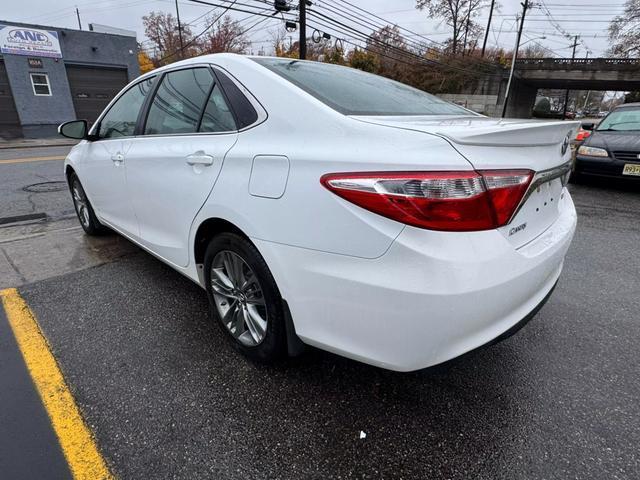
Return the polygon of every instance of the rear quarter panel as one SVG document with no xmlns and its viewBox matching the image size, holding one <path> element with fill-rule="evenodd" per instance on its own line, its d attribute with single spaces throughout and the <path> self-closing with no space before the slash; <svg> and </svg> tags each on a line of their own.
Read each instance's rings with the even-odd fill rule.
<svg viewBox="0 0 640 480">
<path fill-rule="evenodd" d="M 216 187 L 194 221 L 194 231 L 206 218 L 223 218 L 238 226 L 248 235 L 257 239 L 298 247 L 366 258 L 375 258 L 383 255 L 405 225 L 364 210 L 332 194 L 319 183 L 325 173 L 391 170 L 468 170 L 472 166 L 442 138 L 421 132 L 409 131 L 364 123 L 338 113 L 278 76 L 250 60 L 220 59 L 218 66 L 228 71 L 253 94 L 266 110 L 268 117 L 264 123 L 240 133 L 237 143 L 227 155 Z M 278 199 L 250 194 L 251 170 L 254 158 L 259 155 L 288 157 L 289 165 L 285 191 Z"/>
</svg>

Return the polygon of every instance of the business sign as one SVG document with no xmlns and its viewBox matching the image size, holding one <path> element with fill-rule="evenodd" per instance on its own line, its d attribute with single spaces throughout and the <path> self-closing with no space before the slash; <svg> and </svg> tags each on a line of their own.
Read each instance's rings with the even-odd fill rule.
<svg viewBox="0 0 640 480">
<path fill-rule="evenodd" d="M 62 58 L 61 50 L 57 32 L 10 25 L 0 24 L 0 53 L 4 54 L 8 54 L 32 56 L 58 58 Z"/>
<path fill-rule="evenodd" d="M 27 60 L 30 68 L 43 68 L 43 63 L 41 58 L 28 58 Z"/>
</svg>

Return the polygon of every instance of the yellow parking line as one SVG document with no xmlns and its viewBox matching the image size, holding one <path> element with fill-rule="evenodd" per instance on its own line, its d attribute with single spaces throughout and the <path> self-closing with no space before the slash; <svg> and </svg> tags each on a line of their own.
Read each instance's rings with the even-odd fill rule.
<svg viewBox="0 0 640 480">
<path fill-rule="evenodd" d="M 113 478 L 99 450 L 89 429 L 85 423 L 55 359 L 50 350 L 46 339 L 41 331 L 34 315 L 15 288 L 0 290 L 0 297 L 10 324 L 28 369 L 49 416 L 74 479 L 100 480 Z"/>
<path fill-rule="evenodd" d="M 45 156 L 41 157 L 30 157 L 26 158 L 6 159 L 0 159 L 0 164 L 7 164 L 26 163 L 44 161 L 63 160 L 67 157 L 63 156 Z"/>
</svg>

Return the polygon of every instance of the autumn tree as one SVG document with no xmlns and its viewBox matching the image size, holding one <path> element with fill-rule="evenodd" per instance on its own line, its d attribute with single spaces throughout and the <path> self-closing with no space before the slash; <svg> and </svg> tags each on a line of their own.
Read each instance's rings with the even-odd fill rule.
<svg viewBox="0 0 640 480">
<path fill-rule="evenodd" d="M 206 33 L 199 42 L 199 47 L 200 53 L 219 53 L 223 52 L 238 53 L 245 53 L 250 44 L 249 40 L 240 24 L 227 15 L 222 20 L 213 18 L 209 19 L 207 24 L 210 26 Z"/>
<path fill-rule="evenodd" d="M 623 13 L 612 20 L 609 27 L 609 38 L 612 43 L 610 53 L 615 56 L 627 58 L 640 55 L 640 0 L 627 0 L 625 4 Z"/>
<path fill-rule="evenodd" d="M 148 15 L 143 16 L 143 23 L 146 37 L 149 39 L 153 46 L 153 50 L 157 52 L 153 60 L 156 66 L 172 62 L 183 58 L 187 58 L 196 54 L 197 50 L 194 44 L 192 32 L 188 26 L 182 24 L 182 41 L 185 48 L 182 51 L 177 19 L 170 13 L 156 12 L 152 12 Z"/>
<path fill-rule="evenodd" d="M 431 17 L 439 18 L 453 30 L 450 38 L 447 43 L 451 54 L 455 55 L 461 53 L 465 53 L 466 47 L 475 46 L 468 49 L 473 51 L 483 28 L 478 24 L 476 20 L 482 9 L 486 4 L 486 0 L 416 0 L 416 7 L 420 10 L 427 10 Z"/>
<path fill-rule="evenodd" d="M 152 60 L 144 50 L 140 49 L 138 51 L 138 62 L 141 75 L 142 74 L 146 73 L 154 69 L 155 66 Z"/>
<path fill-rule="evenodd" d="M 364 49 L 355 48 L 349 52 L 347 59 L 350 67 L 371 73 L 378 73 L 380 66 L 380 60 L 378 55 Z"/>
<path fill-rule="evenodd" d="M 415 63 L 420 62 L 416 57 L 416 53 L 408 45 L 397 26 L 386 25 L 370 34 L 366 42 L 366 49 L 378 57 L 379 64 L 378 73 L 389 78 L 408 83 L 410 83 L 410 71 L 413 70 Z"/>
</svg>

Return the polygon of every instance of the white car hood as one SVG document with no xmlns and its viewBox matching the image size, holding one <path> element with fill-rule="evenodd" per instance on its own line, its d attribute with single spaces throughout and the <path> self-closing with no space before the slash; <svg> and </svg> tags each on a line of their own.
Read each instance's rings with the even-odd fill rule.
<svg viewBox="0 0 640 480">
<path fill-rule="evenodd" d="M 478 116 L 453 117 L 449 116 L 418 117 L 414 116 L 403 117 L 367 116 L 355 116 L 351 118 L 371 123 L 393 127 L 420 131 L 441 136 L 458 145 L 493 146 L 541 146 L 561 144 L 570 132 L 578 128 L 580 122 L 560 121 L 548 121 L 513 119 L 500 119 Z"/>
</svg>

